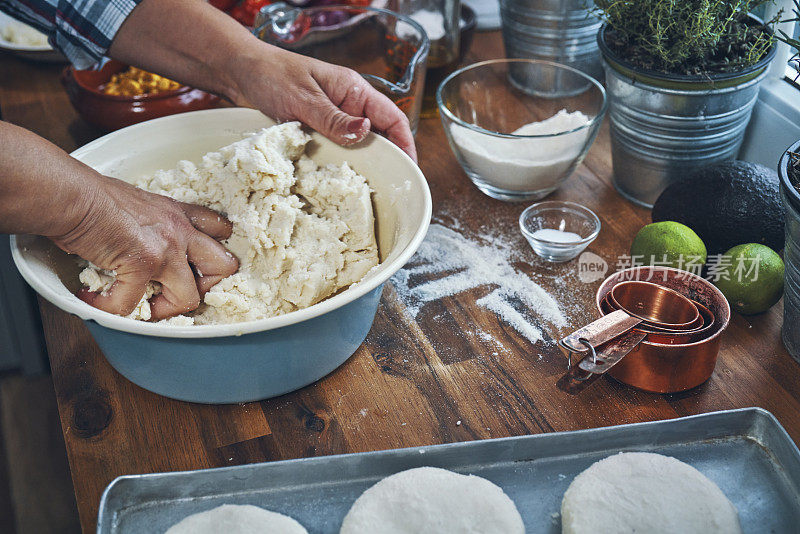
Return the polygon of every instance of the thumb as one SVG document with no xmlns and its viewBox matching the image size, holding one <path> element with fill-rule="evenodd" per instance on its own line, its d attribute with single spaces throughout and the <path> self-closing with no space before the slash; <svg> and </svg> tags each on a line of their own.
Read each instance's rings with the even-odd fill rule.
<svg viewBox="0 0 800 534">
<path fill-rule="evenodd" d="M 362 117 L 354 117 L 344 112 L 333 104 L 324 92 L 319 95 L 315 105 L 309 110 L 309 115 L 304 122 L 336 143 L 343 145 L 350 145 L 362 141 L 370 131 L 371 124 L 369 119 Z"/>
<path fill-rule="evenodd" d="M 145 293 L 146 284 L 150 281 L 150 273 L 144 270 L 118 271 L 115 282 L 109 290 L 102 292 L 91 292 L 84 288 L 77 293 L 78 298 L 93 306 L 109 313 L 126 316 L 132 313 L 141 300 Z"/>
</svg>

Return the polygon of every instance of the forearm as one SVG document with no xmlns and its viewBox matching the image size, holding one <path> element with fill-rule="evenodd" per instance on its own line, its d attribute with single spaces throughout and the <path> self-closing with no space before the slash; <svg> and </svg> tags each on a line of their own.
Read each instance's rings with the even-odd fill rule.
<svg viewBox="0 0 800 534">
<path fill-rule="evenodd" d="M 123 24 L 113 42 L 108 54 L 113 58 L 169 77 L 177 81 L 223 95 L 236 102 L 241 99 L 237 74 L 246 70 L 249 66 L 271 54 L 280 53 L 278 49 L 260 41 L 238 22 L 205 2 L 197 0 L 144 0 L 130 15 Z"/>
<path fill-rule="evenodd" d="M 55 237 L 68 234 L 77 226 L 86 214 L 92 201 L 96 185 L 102 178 L 98 173 L 76 160 L 48 141 L 22 128 L 0 121 L 0 180 L 0 233 L 28 233 Z"/>
</svg>

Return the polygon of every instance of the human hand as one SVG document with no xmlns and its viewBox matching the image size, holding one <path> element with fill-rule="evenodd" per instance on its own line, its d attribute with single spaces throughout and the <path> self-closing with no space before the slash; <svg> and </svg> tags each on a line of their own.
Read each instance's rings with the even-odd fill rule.
<svg viewBox="0 0 800 534">
<path fill-rule="evenodd" d="M 416 151 L 407 118 L 388 97 L 376 90 L 356 72 L 275 47 L 260 40 L 235 20 L 207 3 L 190 0 L 143 0 L 130 14 L 118 31 L 108 52 L 110 57 L 163 75 L 182 83 L 224 95 L 238 105 L 256 108 L 271 117 L 281 120 L 299 120 L 340 144 L 346 145 L 360 142 L 372 128 L 383 134 L 416 160 Z"/>
<path fill-rule="evenodd" d="M 229 221 L 215 212 L 204 207 L 178 202 L 163 196 L 144 191 L 119 180 L 98 175 L 86 192 L 84 213 L 77 225 L 63 235 L 49 236 L 65 252 L 76 254 L 101 268 L 116 271 L 116 282 L 106 293 L 93 293 L 84 289 L 77 295 L 85 302 L 100 309 L 123 316 L 131 313 L 144 295 L 146 285 L 150 280 L 162 283 L 162 292 L 150 300 L 152 319 L 159 320 L 192 311 L 198 307 L 204 294 L 223 278 L 232 274 L 238 269 L 238 261 L 216 240 L 230 237 L 232 227 Z"/>
<path fill-rule="evenodd" d="M 374 88 L 355 71 L 270 46 L 270 53 L 260 55 L 252 61 L 236 61 L 236 92 L 231 97 L 235 103 L 257 108 L 266 114 L 279 120 L 299 120 L 336 142 L 345 145 L 354 144 L 364 139 L 371 128 L 383 134 L 416 161 L 417 155 L 407 116 L 387 97 Z"/>
</svg>

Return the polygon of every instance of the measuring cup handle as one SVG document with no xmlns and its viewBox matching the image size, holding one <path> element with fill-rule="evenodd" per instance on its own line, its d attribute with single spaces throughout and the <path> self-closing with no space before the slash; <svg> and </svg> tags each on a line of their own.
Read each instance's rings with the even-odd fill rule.
<svg viewBox="0 0 800 534">
<path fill-rule="evenodd" d="M 599 352 L 595 352 L 593 346 L 589 352 L 578 364 L 571 367 L 557 382 L 559 389 L 571 394 L 576 394 L 585 389 L 600 376 L 609 370 L 638 346 L 640 342 L 644 340 L 647 334 L 636 329 L 625 333 L 603 346 Z"/>
<path fill-rule="evenodd" d="M 628 331 L 640 324 L 642 320 L 632 316 L 622 310 L 617 310 L 579 329 L 565 337 L 560 342 L 561 346 L 571 351 L 580 353 L 588 351 L 584 341 L 596 347 L 615 338 Z"/>
</svg>

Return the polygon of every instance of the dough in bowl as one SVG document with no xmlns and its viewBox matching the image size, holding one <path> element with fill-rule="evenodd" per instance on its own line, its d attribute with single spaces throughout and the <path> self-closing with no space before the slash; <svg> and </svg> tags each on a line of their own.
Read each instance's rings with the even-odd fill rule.
<svg viewBox="0 0 800 534">
<path fill-rule="evenodd" d="M 168 320 L 171 325 L 222 324 L 263 319 L 306 308 L 361 280 L 368 271 L 379 263 L 370 188 L 365 179 L 344 162 L 320 167 L 304 153 L 310 138 L 295 121 L 268 128 L 204 156 L 197 164 L 187 161 L 178 162 L 175 168 L 142 178 L 136 186 L 187 203 L 203 205 L 226 215 L 233 224 L 233 234 L 222 243 L 241 261 L 239 271 L 216 284 L 205 296 L 200 310 Z M 91 291 L 108 291 L 115 282 L 115 273 L 88 265 L 80 275 L 80 281 Z M 148 321 L 151 317 L 148 298 L 161 290 L 159 284 L 151 282 L 138 306 L 129 318 Z"/>
<path fill-rule="evenodd" d="M 525 530 L 522 519 L 514 503 L 498 486 L 483 478 L 471 475 L 463 475 L 439 468 L 421 467 L 400 472 L 383 479 L 368 489 L 356 500 L 343 521 L 340 534 L 519 534 L 524 534 Z"/>
<path fill-rule="evenodd" d="M 674 458 L 658 454 L 634 452 L 617 454 L 598 461 L 577 476 L 566 491 L 561 505 L 562 534 L 741 534 L 737 510 L 717 485 L 693 467 Z"/>
<path fill-rule="evenodd" d="M 168 529 L 165 534 L 308 534 L 307 530 L 292 518 L 282 514 L 265 510 L 259 507 L 250 505 L 222 505 L 207 511 L 190 515 Z"/>
</svg>

